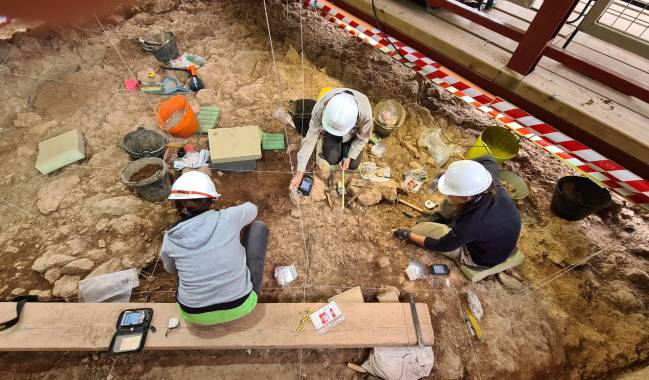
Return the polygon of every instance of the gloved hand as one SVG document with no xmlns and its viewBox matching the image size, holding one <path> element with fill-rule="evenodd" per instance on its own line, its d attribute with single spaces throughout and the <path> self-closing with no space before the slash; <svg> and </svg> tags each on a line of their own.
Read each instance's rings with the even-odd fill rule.
<svg viewBox="0 0 649 380">
<path fill-rule="evenodd" d="M 410 230 L 406 229 L 397 229 L 393 234 L 396 239 L 399 240 L 405 241 L 409 239 L 410 237 Z"/>
</svg>

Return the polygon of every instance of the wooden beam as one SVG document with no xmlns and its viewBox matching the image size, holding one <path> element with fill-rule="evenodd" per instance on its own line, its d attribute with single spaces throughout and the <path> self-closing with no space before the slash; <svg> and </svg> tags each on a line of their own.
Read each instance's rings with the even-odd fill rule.
<svg viewBox="0 0 649 380">
<path fill-rule="evenodd" d="M 567 19 L 578 2 L 578 0 L 556 0 L 544 2 L 529 26 L 525 34 L 520 41 L 509 62 L 507 67 L 523 75 L 529 74 L 534 68 L 542 56 L 549 43 L 557 34 Z"/>
<path fill-rule="evenodd" d="M 325 304 L 313 303 L 281 303 L 259 304 L 250 315 L 231 323 L 209 327 L 189 328 L 185 321 L 166 338 L 164 337 L 169 317 L 178 317 L 178 306 L 174 303 L 118 304 L 52 303 L 26 303 L 20 322 L 10 329 L 0 332 L 0 351 L 106 351 L 115 330 L 116 321 L 120 312 L 126 309 L 145 307 L 154 308 L 153 326 L 158 330 L 148 335 L 145 350 L 247 349 L 252 348 L 348 348 L 386 346 L 408 346 L 418 344 L 409 303 L 346 303 L 338 304 L 345 317 L 342 323 L 323 334 L 317 333 L 310 322 L 305 323 L 305 330 L 299 334 L 296 330 L 305 310 L 314 311 Z M 424 342 L 428 345 L 433 345 L 434 336 L 430 315 L 426 303 L 416 304 Z M 15 317 L 15 303 L 0 303 L 0 320 L 7 320 Z"/>
</svg>

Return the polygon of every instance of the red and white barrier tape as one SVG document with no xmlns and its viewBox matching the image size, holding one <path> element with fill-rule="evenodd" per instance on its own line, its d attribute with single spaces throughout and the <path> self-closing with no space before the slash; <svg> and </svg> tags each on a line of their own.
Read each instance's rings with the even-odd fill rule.
<svg viewBox="0 0 649 380">
<path fill-rule="evenodd" d="M 357 20 L 325 0 L 310 0 L 305 2 L 306 6 L 316 9 L 326 19 L 352 35 L 373 46 L 422 75 L 464 101 L 502 123 L 517 134 L 528 139 L 601 185 L 617 193 L 649 211 L 649 182 L 593 150 L 503 99 L 490 97 L 447 73 L 442 65 L 425 56 L 420 52 L 385 34 L 379 30 Z M 398 53 L 393 49 L 392 44 L 398 49 Z"/>
</svg>

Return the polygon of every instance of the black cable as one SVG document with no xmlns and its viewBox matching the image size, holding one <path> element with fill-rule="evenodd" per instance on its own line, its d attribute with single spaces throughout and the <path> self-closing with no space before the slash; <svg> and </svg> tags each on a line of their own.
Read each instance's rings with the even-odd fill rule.
<svg viewBox="0 0 649 380">
<path fill-rule="evenodd" d="M 568 37 L 564 44 L 563 43 L 562 49 L 566 49 L 567 47 L 574 38 L 581 28 L 581 26 L 585 19 L 584 17 L 581 21 Z M 575 20 L 571 21 L 574 22 L 581 18 L 588 8 L 588 6 L 594 1 L 592 0 L 588 0 L 588 2 L 584 7 L 580 13 L 580 14 Z"/>
<path fill-rule="evenodd" d="M 391 40 L 387 34 L 385 34 L 384 30 L 376 12 L 375 4 L 374 0 L 371 1 L 373 16 L 377 24 L 378 28 L 386 37 L 386 38 L 392 47 L 399 55 L 404 61 L 409 62 L 400 52 Z"/>
<path fill-rule="evenodd" d="M 566 24 L 572 24 L 577 21 L 582 17 L 583 17 L 589 7 L 594 0 L 588 0 L 588 1 L 580 12 L 578 16 L 572 20 L 570 20 L 566 21 Z"/>
</svg>

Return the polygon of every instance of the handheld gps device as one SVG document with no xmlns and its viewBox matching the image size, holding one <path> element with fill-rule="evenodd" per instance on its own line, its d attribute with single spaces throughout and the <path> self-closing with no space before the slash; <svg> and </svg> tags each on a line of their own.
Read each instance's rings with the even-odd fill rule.
<svg viewBox="0 0 649 380">
<path fill-rule="evenodd" d="M 298 188 L 298 189 L 303 195 L 307 196 L 310 194 L 313 184 L 313 178 L 310 176 L 304 176 Z"/>
<path fill-rule="evenodd" d="M 142 308 L 140 309 L 131 309 L 122 311 L 117 320 L 116 327 L 116 331 L 111 341 L 108 352 L 115 354 L 120 354 L 143 351 L 146 339 L 150 326 L 152 320 L 153 312 L 152 308 Z"/>
<path fill-rule="evenodd" d="M 445 264 L 434 264 L 430 266 L 430 268 L 431 274 L 435 276 L 448 276 L 450 272 L 449 267 Z"/>
</svg>

